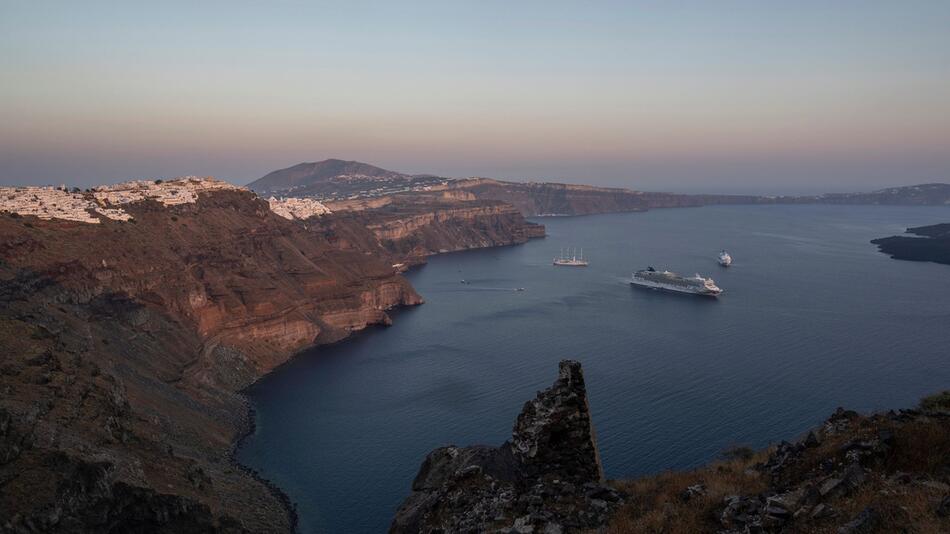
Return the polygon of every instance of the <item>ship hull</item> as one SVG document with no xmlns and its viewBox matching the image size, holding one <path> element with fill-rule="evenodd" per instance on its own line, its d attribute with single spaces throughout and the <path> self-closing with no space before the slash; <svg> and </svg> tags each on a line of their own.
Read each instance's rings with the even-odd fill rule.
<svg viewBox="0 0 950 534">
<path fill-rule="evenodd" d="M 717 297 L 721 292 L 712 291 L 704 288 L 690 288 L 668 284 L 644 280 L 632 279 L 629 283 L 635 287 L 660 291 L 709 297 Z"/>
</svg>

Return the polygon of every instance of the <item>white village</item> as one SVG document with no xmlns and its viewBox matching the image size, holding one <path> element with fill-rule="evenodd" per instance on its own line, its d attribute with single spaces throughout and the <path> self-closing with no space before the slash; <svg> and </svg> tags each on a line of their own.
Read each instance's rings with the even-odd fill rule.
<svg viewBox="0 0 950 534">
<path fill-rule="evenodd" d="M 65 186 L 21 187 L 0 187 L 0 212 L 14 213 L 23 216 L 35 216 L 42 219 L 59 219 L 99 225 L 103 217 L 113 220 L 128 221 L 133 216 L 123 209 L 123 205 L 146 200 L 153 200 L 165 206 L 171 206 L 196 202 L 200 193 L 219 190 L 233 190 L 246 191 L 247 188 L 209 177 L 186 176 L 168 180 L 140 180 L 96 187 L 82 191 L 77 188 L 70 190 Z M 317 200 L 292 198 L 282 199 L 271 197 L 267 202 L 274 213 L 287 219 L 302 219 L 331 213 L 325 206 Z"/>
</svg>

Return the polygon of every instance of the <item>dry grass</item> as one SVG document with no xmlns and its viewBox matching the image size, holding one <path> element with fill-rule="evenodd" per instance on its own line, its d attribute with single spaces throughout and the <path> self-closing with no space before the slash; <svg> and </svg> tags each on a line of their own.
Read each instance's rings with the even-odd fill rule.
<svg viewBox="0 0 950 534">
<path fill-rule="evenodd" d="M 837 533 L 839 528 L 870 507 L 875 511 L 876 523 L 869 532 L 884 533 L 894 532 L 927 534 L 950 533 L 950 517 L 941 517 L 935 512 L 947 489 L 939 484 L 950 482 L 950 419 L 937 416 L 924 416 L 908 421 L 883 416 L 854 417 L 849 431 L 826 436 L 819 446 L 805 450 L 804 454 L 781 471 L 779 479 L 771 481 L 781 487 L 801 487 L 823 480 L 825 476 L 819 465 L 831 458 L 839 469 L 849 461 L 845 458 L 846 442 L 878 439 L 882 431 L 893 432 L 893 446 L 884 455 L 867 460 L 867 482 L 851 495 L 840 496 L 824 502 L 836 511 L 832 517 L 817 520 L 803 515 L 781 529 L 782 533 Z M 734 455 L 731 459 L 689 472 L 668 472 L 640 479 L 614 482 L 615 486 L 628 494 L 625 504 L 614 516 L 608 530 L 612 534 L 639 533 L 660 533 L 667 534 L 716 532 L 722 529 L 719 519 L 725 497 L 731 495 L 754 496 L 771 490 L 768 478 L 750 467 L 766 459 L 769 451 L 760 451 L 750 458 Z M 680 496 L 687 487 L 701 483 L 707 487 L 707 495 L 686 501 Z M 904 484 L 891 477 L 897 473 L 908 473 Z"/>
<path fill-rule="evenodd" d="M 894 450 L 886 462 L 887 469 L 892 472 L 897 471 L 924 473 L 935 475 L 947 474 L 950 469 L 950 429 L 946 423 L 916 421 L 904 425 L 895 432 L 895 443 Z"/>
<path fill-rule="evenodd" d="M 828 534 L 837 533 L 840 525 L 849 521 L 867 508 L 875 509 L 879 518 L 872 532 L 886 533 L 945 534 L 950 531 L 950 519 L 937 517 L 935 510 L 942 496 L 939 491 L 914 484 L 896 487 L 885 486 L 881 481 L 877 480 L 866 486 L 860 491 L 848 497 L 836 499 L 830 503 L 838 512 L 838 516 L 822 521 L 812 521 L 801 525 L 789 532 Z"/>
<path fill-rule="evenodd" d="M 698 470 L 685 472 L 665 472 L 654 476 L 628 481 L 614 482 L 615 487 L 627 493 L 626 503 L 614 516 L 608 530 L 610 534 L 631 533 L 662 533 L 676 534 L 715 530 L 718 525 L 717 511 L 721 506 L 725 496 L 741 494 L 756 494 L 766 489 L 768 481 L 751 469 L 752 465 L 765 459 L 768 451 L 761 451 L 746 459 L 736 459 L 719 462 Z M 707 495 L 684 500 L 681 496 L 686 487 L 701 483 L 706 486 Z"/>
</svg>

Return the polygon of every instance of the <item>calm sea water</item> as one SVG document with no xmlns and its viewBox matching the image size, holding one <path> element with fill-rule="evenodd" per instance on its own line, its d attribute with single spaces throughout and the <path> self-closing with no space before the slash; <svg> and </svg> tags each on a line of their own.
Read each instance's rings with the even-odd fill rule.
<svg viewBox="0 0 950 534">
<path fill-rule="evenodd" d="M 555 380 L 558 359 L 575 358 L 584 364 L 594 421 L 608 478 L 627 477 L 701 465 L 732 444 L 759 446 L 798 435 L 841 405 L 861 411 L 910 406 L 923 395 L 950 386 L 950 266 L 892 260 L 876 251 L 869 239 L 903 232 L 904 227 L 950 221 L 950 208 L 808 206 L 723 206 L 543 220 L 550 237 L 519 246 L 437 256 L 408 276 L 427 304 L 394 313 L 394 327 L 372 329 L 340 344 L 305 352 L 249 389 L 259 419 L 256 433 L 244 442 L 239 458 L 284 489 L 298 506 L 301 533 L 383 533 L 427 452 L 443 444 L 499 444 L 507 438 L 523 403 Z M 712 276 L 725 292 L 718 300 L 633 289 L 624 281 L 633 270 L 649 266 Z M 554 268 L 550 259 L 567 246 L 583 247 L 592 264 L 589 268 Z M 719 248 L 727 248 L 736 262 L 727 270 L 715 263 Z"/>
</svg>

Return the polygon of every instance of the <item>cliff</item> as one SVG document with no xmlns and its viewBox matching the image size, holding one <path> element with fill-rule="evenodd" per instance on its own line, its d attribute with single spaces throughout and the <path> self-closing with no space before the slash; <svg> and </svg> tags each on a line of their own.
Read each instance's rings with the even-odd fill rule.
<svg viewBox="0 0 950 534">
<path fill-rule="evenodd" d="M 945 264 L 950 264 L 950 223 L 908 228 L 906 232 L 920 237 L 896 236 L 874 239 L 870 243 L 878 245 L 880 251 L 896 259 L 915 261 L 927 261 Z"/>
<path fill-rule="evenodd" d="M 240 532 L 289 531 L 292 520 L 279 494 L 228 460 L 231 445 L 249 423 L 247 408 L 238 391 L 304 347 L 340 339 L 370 324 L 388 323 L 387 308 L 420 302 L 419 296 L 389 263 L 359 250 L 345 250 L 303 224 L 276 216 L 264 201 L 243 190 L 201 193 L 194 203 L 166 206 L 150 199 L 122 205 L 131 221 L 104 219 L 97 224 L 3 214 L 0 220 L 0 443 L 0 527 L 5 531 L 83 532 L 88 531 Z M 342 219 L 335 223 L 343 229 L 354 224 Z"/>
<path fill-rule="evenodd" d="M 582 215 L 602 213 L 640 211 L 656 208 L 685 207 L 696 207 L 711 204 L 741 204 L 766 202 L 762 197 L 731 195 L 690 195 L 637 191 L 619 188 L 610 188 L 570 184 L 529 182 L 525 183 L 507 182 L 481 178 L 450 182 L 445 188 L 468 192 L 475 198 L 501 201 L 513 205 L 526 216 L 555 215 Z"/>
<path fill-rule="evenodd" d="M 434 254 L 468 249 L 520 244 L 531 238 L 544 236 L 544 226 L 527 222 L 519 211 L 510 205 L 501 202 L 487 201 L 463 202 L 414 198 L 392 203 L 384 209 L 367 213 L 367 228 L 371 230 L 387 251 L 396 256 L 416 258 Z"/>
<path fill-rule="evenodd" d="M 328 203 L 335 216 L 322 218 L 313 222 L 325 229 L 328 225 L 332 228 L 338 219 L 356 221 L 368 231 L 358 235 L 349 229 L 332 229 L 331 236 L 341 236 L 345 247 L 367 250 L 375 248 L 377 254 L 390 258 L 394 262 L 416 263 L 423 262 L 425 257 L 434 254 L 470 249 L 520 244 L 532 238 L 544 237 L 544 226 L 527 221 L 519 211 L 507 203 L 487 200 L 463 199 L 443 194 L 420 193 L 392 195 L 373 199 Z"/>
<path fill-rule="evenodd" d="M 557 382 L 525 405 L 515 424 L 511 440 L 498 447 L 440 447 L 427 456 L 412 484 L 412 493 L 397 511 L 390 533 L 481 532 L 560 533 L 597 531 L 620 534 L 649 532 L 733 534 L 755 532 L 809 533 L 950 532 L 950 390 L 923 400 L 918 409 L 863 416 L 840 408 L 825 422 L 794 442 L 783 442 L 762 452 L 740 447 L 726 452 L 722 461 L 694 470 L 604 483 L 580 363 L 563 360 Z"/>
<path fill-rule="evenodd" d="M 950 205 L 950 184 L 944 183 L 932 183 L 888 188 L 870 192 L 856 193 L 827 194 L 816 197 L 798 197 L 800 202 L 806 202 L 810 201 L 828 204 L 862 204 L 885 205 L 936 205 Z"/>
</svg>

